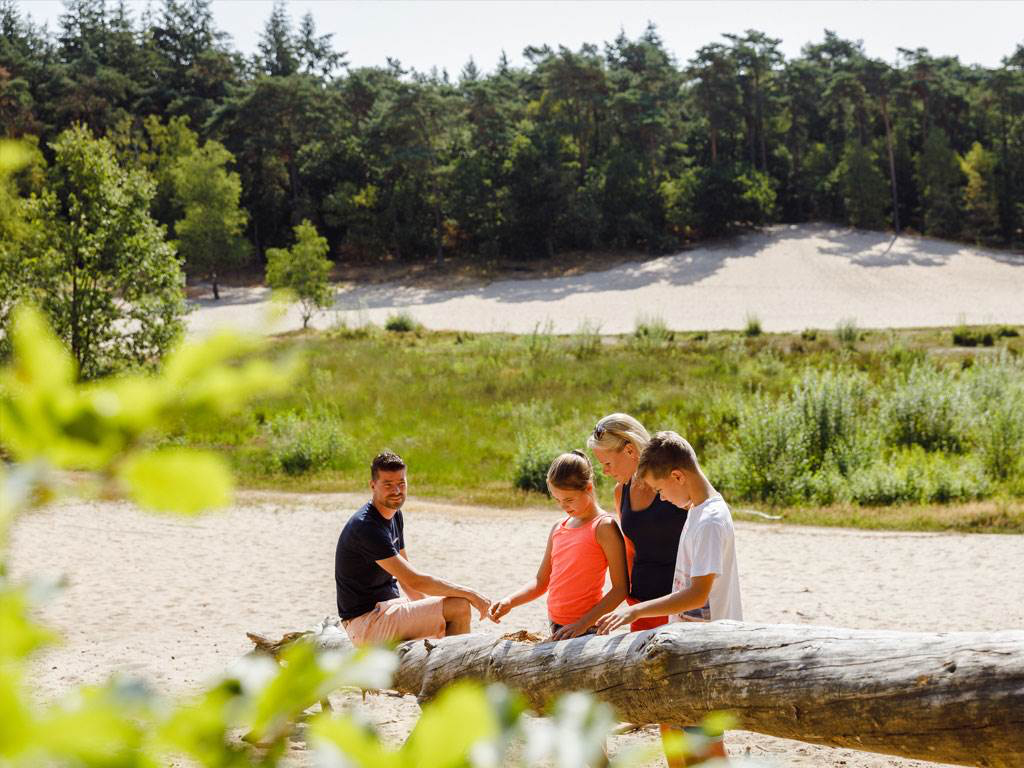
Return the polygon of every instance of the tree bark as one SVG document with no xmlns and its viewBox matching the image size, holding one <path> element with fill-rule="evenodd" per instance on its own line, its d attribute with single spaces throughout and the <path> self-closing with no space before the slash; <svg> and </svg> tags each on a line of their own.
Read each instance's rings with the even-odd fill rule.
<svg viewBox="0 0 1024 768">
<path fill-rule="evenodd" d="M 892 133 L 886 97 L 882 95 L 880 102 L 886 133 L 886 138 L 888 154 L 892 197 L 894 231 L 898 235 L 901 231 L 898 206 L 898 197 Z"/>
<path fill-rule="evenodd" d="M 623 719 L 635 723 L 697 723 L 711 711 L 734 711 L 743 729 L 807 742 L 934 761 L 999 768 L 1024 765 L 1024 630 L 983 633 L 911 633 L 790 625 L 768 625 L 724 621 L 711 623 L 679 623 L 644 632 L 539 643 L 480 635 L 405 642 L 398 647 L 400 662 L 393 687 L 427 700 L 452 681 L 465 678 L 502 682 L 519 690 L 539 710 L 559 693 L 584 689 L 612 705 Z M 342 628 L 325 620 L 313 633 L 291 633 L 276 644 L 250 633 L 258 648 L 273 652 L 302 637 L 326 649 L 351 647 Z"/>
</svg>

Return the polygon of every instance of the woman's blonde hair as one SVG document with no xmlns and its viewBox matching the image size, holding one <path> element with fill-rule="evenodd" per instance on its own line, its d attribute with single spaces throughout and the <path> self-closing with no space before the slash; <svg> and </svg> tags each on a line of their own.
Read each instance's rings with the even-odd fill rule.
<svg viewBox="0 0 1024 768">
<path fill-rule="evenodd" d="M 593 468 L 589 460 L 582 451 L 575 450 L 559 455 L 550 465 L 546 478 L 549 487 L 567 491 L 585 491 L 593 482 L 595 477 Z"/>
<path fill-rule="evenodd" d="M 631 444 L 638 455 L 645 449 L 650 440 L 650 434 L 640 422 L 628 414 L 622 413 L 613 413 L 599 420 L 587 442 L 588 448 L 615 451 L 619 451 L 627 444 Z"/>
</svg>

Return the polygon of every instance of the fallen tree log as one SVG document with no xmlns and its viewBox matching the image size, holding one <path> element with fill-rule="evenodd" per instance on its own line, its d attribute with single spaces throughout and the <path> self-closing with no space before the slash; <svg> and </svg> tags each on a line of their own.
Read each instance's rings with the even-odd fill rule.
<svg viewBox="0 0 1024 768">
<path fill-rule="evenodd" d="M 1024 767 L 1024 631 L 923 633 L 843 629 L 800 625 L 769 625 L 724 621 L 711 623 L 679 623 L 644 632 L 585 637 L 559 642 L 530 643 L 478 634 L 400 644 L 395 689 L 427 700 L 453 680 L 467 678 L 501 682 L 521 691 L 533 707 L 541 710 L 558 693 L 585 689 L 612 705 L 622 719 L 636 723 L 697 723 L 711 711 L 734 711 L 742 729 L 807 742 L 940 762 L 999 768 Z M 301 637 L 326 649 L 351 647 L 342 628 L 326 619 L 316 630 Z M 282 646 L 250 634 L 257 646 L 272 652 Z"/>
</svg>

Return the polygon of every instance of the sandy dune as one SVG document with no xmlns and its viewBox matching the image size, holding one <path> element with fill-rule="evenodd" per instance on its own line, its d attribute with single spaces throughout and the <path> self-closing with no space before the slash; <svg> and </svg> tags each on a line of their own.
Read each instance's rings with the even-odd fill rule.
<svg viewBox="0 0 1024 768">
<path fill-rule="evenodd" d="M 787 225 L 669 256 L 568 277 L 498 281 L 466 289 L 442 290 L 396 284 L 339 286 L 333 309 L 318 315 L 311 324 L 322 329 L 339 322 L 382 324 L 389 314 L 405 309 L 429 329 L 528 332 L 548 324 L 555 333 L 573 333 L 584 321 L 599 324 L 603 333 L 631 332 L 638 315 L 660 316 L 676 330 L 742 329 L 749 314 L 759 316 L 765 331 L 797 331 L 807 328 L 833 329 L 841 320 L 852 319 L 863 328 L 949 326 L 963 320 L 970 324 L 997 323 L 1024 324 L 1024 255 L 923 238 L 900 237 L 890 249 L 891 238 L 882 233 L 833 228 L 822 225 Z M 284 331 L 302 327 L 295 309 L 273 322 L 267 321 L 267 290 L 262 288 L 225 289 L 219 303 L 207 298 L 196 302 L 188 322 L 192 334 L 227 326 L 252 331 Z"/>
<path fill-rule="evenodd" d="M 48 651 L 33 664 L 33 685 L 40 696 L 59 694 L 78 682 L 98 682 L 114 671 L 142 676 L 169 692 L 190 692 L 249 649 L 245 630 L 278 633 L 307 626 L 335 611 L 332 568 L 336 534 L 363 497 L 348 495 L 303 495 L 248 492 L 230 510 L 192 520 L 145 515 L 122 503 L 64 502 L 18 521 L 11 540 L 13 577 L 68 575 L 70 586 L 42 609 L 41 619 L 64 634 L 64 644 Z M 914 630 L 1024 628 L 1024 536 L 881 533 L 740 523 L 738 527 L 738 553 L 746 618 L 753 621 Z M 426 569 L 475 586 L 497 599 L 533 573 L 555 510 L 490 510 L 414 501 L 407 505 L 407 538 L 410 557 Z M 845 750 L 834 750 L 737 731 L 728 738 L 730 751 L 789 766 L 867 768 L 924 766 L 928 764 Z M 371 697 L 364 707 L 395 741 L 406 736 L 418 709 L 411 698 Z M 493 633 L 519 628 L 542 631 L 546 622 L 542 599 L 511 613 L 500 627 L 484 622 L 478 631 Z M 611 739 L 612 750 L 652 735 L 648 732 Z M 294 750 L 296 765 L 309 765 L 310 754 L 299 743 Z M 360 706 L 356 699 L 338 697 L 337 705 Z"/>
</svg>

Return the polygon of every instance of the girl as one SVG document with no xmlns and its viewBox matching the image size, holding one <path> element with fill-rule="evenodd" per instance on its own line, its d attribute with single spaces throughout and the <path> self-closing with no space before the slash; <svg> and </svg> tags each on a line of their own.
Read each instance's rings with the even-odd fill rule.
<svg viewBox="0 0 1024 768">
<path fill-rule="evenodd" d="M 581 451 L 562 454 L 553 461 L 547 473 L 548 490 L 568 516 L 551 528 L 545 553 L 535 578 L 515 592 L 491 605 L 489 617 L 496 622 L 513 608 L 536 599 L 548 592 L 547 606 L 553 640 L 563 640 L 593 632 L 596 621 L 621 603 L 628 591 L 625 544 L 616 521 L 598 506 L 593 486 L 594 472 L 590 462 Z M 611 573 L 612 588 L 602 596 L 606 571 Z"/>
</svg>

